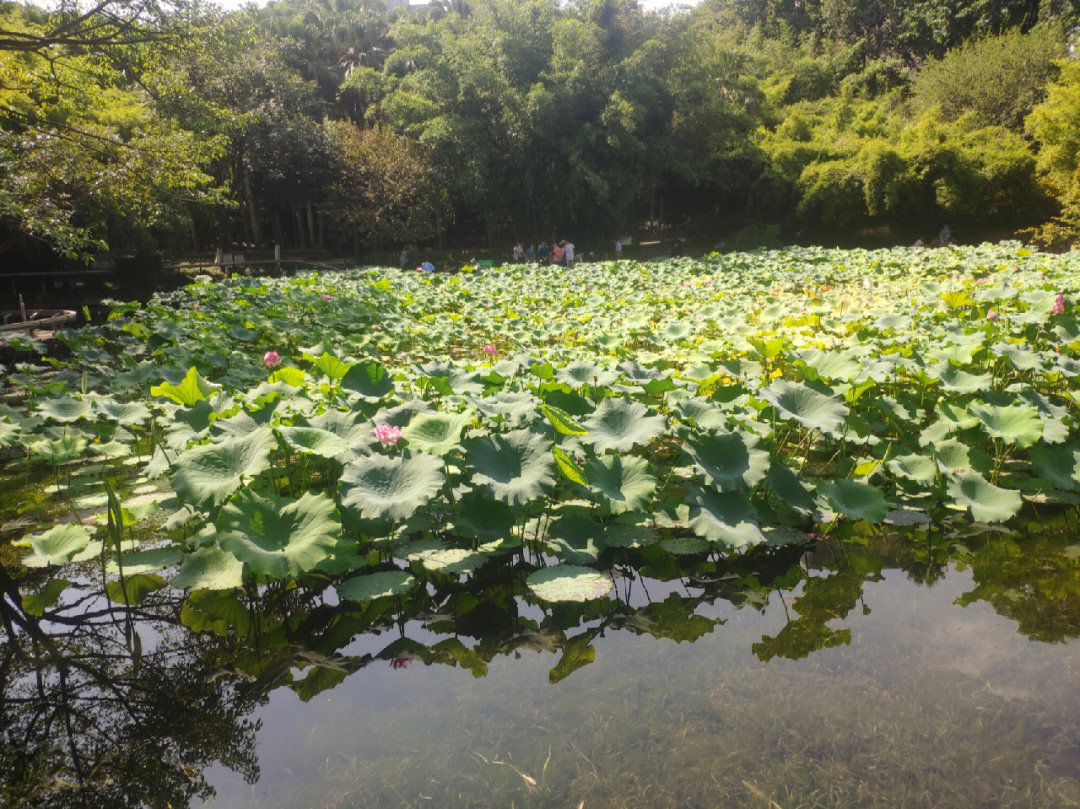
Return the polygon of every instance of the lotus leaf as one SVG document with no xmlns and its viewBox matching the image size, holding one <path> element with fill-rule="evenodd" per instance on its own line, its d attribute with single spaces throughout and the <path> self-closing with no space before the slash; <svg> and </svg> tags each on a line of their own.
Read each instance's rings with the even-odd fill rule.
<svg viewBox="0 0 1080 809">
<path fill-rule="evenodd" d="M 973 518 L 981 522 L 1003 522 L 1014 516 L 1019 510 L 1022 503 L 1019 492 L 1005 489 L 993 485 L 975 471 L 969 471 L 953 477 L 949 482 L 948 491 L 953 500 L 954 507 L 969 510 Z"/>
<path fill-rule="evenodd" d="M 606 510 L 614 514 L 619 514 L 629 511 L 642 510 L 650 503 L 656 487 L 656 481 L 650 472 L 648 462 L 641 458 L 633 456 L 606 455 L 593 458 L 586 466 L 585 473 L 590 489 L 597 497 Z"/>
<path fill-rule="evenodd" d="M 218 541 L 221 548 L 237 557 L 254 573 L 277 579 L 298 577 L 315 569 L 318 564 L 333 554 L 344 541 L 333 501 L 327 495 L 306 493 L 296 500 L 288 500 L 271 493 L 259 493 L 246 488 L 223 507 L 217 519 Z"/>
<path fill-rule="evenodd" d="M 444 482 L 443 465 L 440 459 L 422 452 L 395 457 L 376 454 L 362 455 L 347 465 L 340 480 L 343 506 L 357 511 L 363 519 L 405 520 L 425 504 L 441 489 Z"/>
<path fill-rule="evenodd" d="M 663 433 L 665 426 L 664 416 L 651 415 L 644 404 L 623 398 L 606 398 L 593 414 L 581 423 L 588 432 L 582 439 L 589 442 L 599 451 L 627 452 L 636 444 L 647 445 L 650 441 Z"/>
<path fill-rule="evenodd" d="M 554 483 L 553 473 L 554 462 L 551 443 L 537 433 L 522 429 L 499 435 L 490 435 L 471 440 L 467 446 L 466 465 L 474 471 L 473 480 L 478 485 L 485 486 L 491 490 L 495 498 L 511 505 L 527 504 L 541 497 L 546 489 Z"/>
<path fill-rule="evenodd" d="M 167 381 L 150 388 L 150 395 L 158 397 L 166 397 L 181 405 L 190 407 L 199 402 L 207 399 L 219 390 L 219 386 L 213 385 L 203 378 L 194 365 L 188 371 L 179 384 L 173 384 Z"/>
<path fill-rule="evenodd" d="M 992 406 L 973 402 L 969 407 L 969 411 L 983 426 L 990 436 L 1025 449 L 1038 441 L 1042 435 L 1042 422 L 1037 411 L 1029 405 Z"/>
<path fill-rule="evenodd" d="M 462 430 L 472 421 L 472 414 L 467 412 L 458 414 L 438 413 L 419 413 L 401 433 L 411 448 L 437 456 L 444 456 L 459 445 Z"/>
<path fill-rule="evenodd" d="M 358 602 L 370 601 L 379 598 L 404 595 L 416 586 L 417 580 L 408 572 L 400 570 L 394 570 L 365 574 L 351 578 L 336 586 L 339 596 L 346 600 Z"/>
<path fill-rule="evenodd" d="M 583 602 L 604 597 L 612 590 L 611 580 L 602 574 L 587 567 L 565 564 L 560 564 L 533 572 L 526 580 L 527 587 L 541 600 L 554 603 L 563 602 Z"/>
<path fill-rule="evenodd" d="M 49 420 L 61 423 L 68 423 L 91 417 L 92 410 L 90 404 L 81 400 L 63 398 L 65 399 L 48 399 L 38 405 L 38 411 L 41 416 Z"/>
<path fill-rule="evenodd" d="M 743 492 L 721 492 L 699 489 L 690 493 L 688 498 L 690 503 L 689 524 L 694 533 L 711 543 L 731 548 L 741 548 L 762 543 L 765 539 L 759 527 L 759 517 L 747 494 Z"/>
<path fill-rule="evenodd" d="M 849 412 L 848 407 L 839 401 L 801 384 L 779 379 L 761 391 L 761 397 L 773 405 L 781 417 L 794 419 L 806 428 L 818 430 L 828 435 L 837 434 L 843 426 Z"/>
<path fill-rule="evenodd" d="M 27 535 L 14 544 L 23 547 L 29 547 L 33 553 L 20 561 L 27 567 L 43 567 L 51 565 L 63 565 L 79 559 L 91 546 L 91 535 L 85 527 L 76 523 L 65 523 L 55 525 L 42 533 Z"/>
<path fill-rule="evenodd" d="M 269 454 L 275 443 L 270 427 L 262 427 L 245 437 L 227 439 L 189 449 L 177 458 L 171 480 L 173 487 L 181 501 L 202 508 L 216 507 L 227 500 L 237 489 L 269 468 Z"/>
<path fill-rule="evenodd" d="M 340 437 L 332 432 L 314 427 L 281 427 L 280 433 L 286 444 L 292 449 L 303 454 L 310 454 L 329 459 L 336 458 L 346 453 L 349 448 L 348 444 Z"/>
<path fill-rule="evenodd" d="M 172 587 L 184 590 L 229 590 L 242 585 L 243 563 L 238 559 L 215 544 L 207 547 L 198 548 L 186 556 L 177 575 L 170 582 Z"/>
<path fill-rule="evenodd" d="M 839 480 L 834 482 L 823 482 L 817 485 L 818 492 L 823 496 L 828 507 L 836 513 L 852 519 L 875 523 L 882 522 L 889 510 L 884 495 L 877 489 L 867 484 L 849 480 Z"/>
<path fill-rule="evenodd" d="M 721 492 L 733 491 L 755 487 L 766 475 L 770 462 L 768 453 L 757 448 L 758 441 L 754 436 L 741 432 L 726 433 L 704 433 L 688 438 L 684 445 L 685 450 L 694 463 L 696 470 L 702 474 Z"/>
</svg>

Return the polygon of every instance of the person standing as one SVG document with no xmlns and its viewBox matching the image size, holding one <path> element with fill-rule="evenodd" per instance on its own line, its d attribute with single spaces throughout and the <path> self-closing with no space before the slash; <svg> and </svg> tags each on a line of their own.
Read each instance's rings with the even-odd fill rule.
<svg viewBox="0 0 1080 809">
<path fill-rule="evenodd" d="M 623 247 L 621 238 L 615 240 L 615 254 L 616 260 L 621 260 L 623 253 Z"/>
<path fill-rule="evenodd" d="M 542 240 L 537 249 L 537 257 L 540 264 L 546 263 L 549 255 L 549 249 L 547 243 Z"/>
<path fill-rule="evenodd" d="M 405 270 L 409 262 L 409 258 L 408 251 L 407 247 L 403 247 L 399 259 L 400 269 Z"/>
<path fill-rule="evenodd" d="M 519 242 L 514 245 L 513 250 L 513 260 L 519 263 L 524 260 L 524 249 L 522 244 Z"/>
<path fill-rule="evenodd" d="M 525 256 L 528 263 L 534 263 L 536 255 L 534 244 L 530 243 L 530 245 L 526 248 L 525 252 Z"/>
<path fill-rule="evenodd" d="M 551 255 L 551 264 L 561 264 L 564 256 L 564 249 L 563 244 L 557 242 L 552 246 Z"/>
<path fill-rule="evenodd" d="M 567 268 L 572 268 L 575 263 L 575 245 L 569 241 L 565 243 L 564 252 L 565 260 Z"/>
</svg>

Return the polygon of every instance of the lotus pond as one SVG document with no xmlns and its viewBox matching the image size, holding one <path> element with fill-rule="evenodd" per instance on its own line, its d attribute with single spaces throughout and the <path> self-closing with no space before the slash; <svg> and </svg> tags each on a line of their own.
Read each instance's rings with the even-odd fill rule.
<svg viewBox="0 0 1080 809">
<path fill-rule="evenodd" d="M 17 806 L 848 806 L 1064 806 L 1080 804 L 1079 630 L 1080 374 L 1080 255 L 1050 256 L 1010 243 L 968 249 L 865 251 L 804 249 L 546 270 L 521 267 L 431 277 L 370 268 L 281 279 L 201 281 L 142 305 L 113 302 L 107 323 L 58 334 L 63 353 L 23 337 L 10 346 L 25 360 L 4 369 L 0 422 L 0 616 L 6 641 L 0 660 L 0 802 Z"/>
</svg>

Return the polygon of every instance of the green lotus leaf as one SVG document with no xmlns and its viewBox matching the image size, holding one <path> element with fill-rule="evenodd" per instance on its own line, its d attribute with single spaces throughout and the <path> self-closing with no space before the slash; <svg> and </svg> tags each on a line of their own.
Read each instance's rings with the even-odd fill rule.
<svg viewBox="0 0 1080 809">
<path fill-rule="evenodd" d="M 800 383 L 795 383 L 782 379 L 777 379 L 767 388 L 762 390 L 760 395 L 775 408 L 781 417 L 794 419 L 806 428 L 818 430 L 828 435 L 838 434 L 842 429 L 850 409 L 837 399 L 827 396 Z"/>
<path fill-rule="evenodd" d="M 63 579 L 52 579 L 42 589 L 35 593 L 22 595 L 21 599 L 23 611 L 29 615 L 40 617 L 44 614 L 44 611 L 56 603 L 67 588 L 73 586 L 73 582 Z"/>
<path fill-rule="evenodd" d="M 591 443 L 598 451 L 628 452 L 637 444 L 646 445 L 665 431 L 665 420 L 663 416 L 651 415 L 644 404 L 625 398 L 606 398 L 593 414 L 581 423 L 588 432 L 581 440 Z"/>
<path fill-rule="evenodd" d="M 805 516 L 813 514 L 817 509 L 810 491 L 806 489 L 797 476 L 783 463 L 779 461 L 774 461 L 770 468 L 767 477 L 768 484 L 774 495 L 792 509 Z"/>
<path fill-rule="evenodd" d="M 634 456 L 605 455 L 593 458 L 586 466 L 585 473 L 589 488 L 598 498 L 605 510 L 613 514 L 620 514 L 628 511 L 643 510 L 650 503 L 656 488 L 656 480 L 650 472 L 648 462 L 644 459 Z"/>
<path fill-rule="evenodd" d="M 0 447 L 10 447 L 15 446 L 20 443 L 21 429 L 19 425 L 10 421 L 5 418 L 0 418 Z"/>
<path fill-rule="evenodd" d="M 206 631 L 222 636 L 227 636 L 233 633 L 240 637 L 247 636 L 251 623 L 251 615 L 246 607 L 233 593 L 221 588 L 196 589 L 188 594 L 181 608 L 180 618 L 182 625 L 196 633 Z"/>
<path fill-rule="evenodd" d="M 701 430 L 722 430 L 728 425 L 728 416 L 724 411 L 712 404 L 699 399 L 686 399 L 676 403 L 676 409 L 682 419 L 695 425 Z"/>
<path fill-rule="evenodd" d="M 362 361 L 351 366 L 341 379 L 342 388 L 355 392 L 368 399 L 378 399 L 386 396 L 394 390 L 393 382 L 385 367 L 374 361 Z"/>
<path fill-rule="evenodd" d="M 806 376 L 812 381 L 819 379 L 849 381 L 854 381 L 863 369 L 863 365 L 858 356 L 849 351 L 827 351 L 815 349 L 808 349 L 795 354 L 813 373 Z"/>
<path fill-rule="evenodd" d="M 553 472 L 554 460 L 551 452 L 552 444 L 539 434 L 523 429 L 500 435 L 490 435 L 471 440 L 467 446 L 466 465 L 474 470 L 473 480 L 474 484 L 488 487 L 497 499 L 512 505 L 529 503 L 539 498 L 554 482 Z"/>
<path fill-rule="evenodd" d="M 75 561 L 91 546 L 91 535 L 87 528 L 77 523 L 61 523 L 43 532 L 25 536 L 13 544 L 22 547 L 29 547 L 33 552 L 20 561 L 25 567 L 43 567 L 53 565 L 59 566 Z"/>
<path fill-rule="evenodd" d="M 119 574 L 122 569 L 124 576 L 155 572 L 180 564 L 184 560 L 184 555 L 180 549 L 174 546 L 166 547 L 137 551 L 121 555 L 119 566 L 115 559 L 110 559 L 106 565 L 106 574 L 111 576 Z"/>
<path fill-rule="evenodd" d="M 459 444 L 462 431 L 473 419 L 472 413 L 467 412 L 459 414 L 439 413 L 422 413 L 416 416 L 402 432 L 403 437 L 407 440 L 410 448 L 441 457 L 460 445 Z"/>
<path fill-rule="evenodd" d="M 641 548 L 656 542 L 656 534 L 646 525 L 639 523 L 631 523 L 625 524 L 617 521 L 604 524 L 598 544 L 606 548 L 621 548 L 630 549 Z"/>
<path fill-rule="evenodd" d="M 963 471 L 970 467 L 970 449 L 964 444 L 956 440 L 934 442 L 931 451 L 934 458 L 945 471 Z"/>
<path fill-rule="evenodd" d="M 571 414 L 553 405 L 545 404 L 541 404 L 539 409 L 548 419 L 557 432 L 564 435 L 583 435 L 588 431 L 576 421 Z"/>
<path fill-rule="evenodd" d="M 338 410 L 329 410 L 324 413 L 310 418 L 309 423 L 311 427 L 331 433 L 336 436 L 351 450 L 357 450 L 365 448 L 374 443 L 371 424 L 360 420 L 357 414 Z"/>
<path fill-rule="evenodd" d="M 342 380 L 354 366 L 353 366 L 341 360 L 329 352 L 324 352 L 313 361 L 314 368 L 320 371 L 332 380 Z"/>
<path fill-rule="evenodd" d="M 150 594 L 166 586 L 166 580 L 157 574 L 149 573 L 138 573 L 121 579 L 107 582 L 105 590 L 109 600 L 114 602 L 133 606 L 139 604 Z"/>
<path fill-rule="evenodd" d="M 81 400 L 66 398 L 60 399 L 49 399 L 40 403 L 37 408 L 38 413 L 46 419 L 61 423 L 68 423 L 91 417 L 92 409 L 89 403 Z"/>
<path fill-rule="evenodd" d="M 693 461 L 698 472 L 705 475 L 718 490 L 723 492 L 754 488 L 765 476 L 770 464 L 769 453 L 756 448 L 758 441 L 754 436 L 741 432 L 726 433 L 709 433 L 690 436 L 685 442 L 684 449 Z"/>
<path fill-rule="evenodd" d="M 29 445 L 29 450 L 32 455 L 54 465 L 60 465 L 77 459 L 82 456 L 88 445 L 88 441 L 85 435 L 70 429 L 67 434 L 59 438 L 51 439 L 44 438 L 33 442 Z"/>
<path fill-rule="evenodd" d="M 412 453 L 396 457 L 374 454 L 362 455 L 347 465 L 340 480 L 343 506 L 358 512 L 362 519 L 405 520 L 438 493 L 444 483 L 443 464 L 439 458 L 423 453 Z"/>
<path fill-rule="evenodd" d="M 610 386 L 619 377 L 616 372 L 603 369 L 591 362 L 577 361 L 558 369 L 555 375 L 557 380 L 573 387 L 579 387 L 585 385 L 594 385 L 600 387 Z"/>
<path fill-rule="evenodd" d="M 832 511 L 850 519 L 861 520 L 871 523 L 881 522 L 888 513 L 888 506 L 883 493 L 868 484 L 849 480 L 840 480 L 833 482 L 824 481 L 817 485 L 817 490 Z"/>
<path fill-rule="evenodd" d="M 527 587 L 541 600 L 554 603 L 565 602 L 583 602 L 604 597 L 612 590 L 611 580 L 604 575 L 590 568 L 567 564 L 560 564 L 533 572 L 526 580 Z"/>
<path fill-rule="evenodd" d="M 940 380 L 943 389 L 960 393 L 973 393 L 989 389 L 992 383 L 992 376 L 988 374 L 971 374 L 960 369 L 949 362 L 945 363 L 927 376 Z"/>
<path fill-rule="evenodd" d="M 216 522 L 220 547 L 238 558 L 255 573 L 277 579 L 294 578 L 311 571 L 322 561 L 332 555 L 344 541 L 333 501 L 327 495 L 306 493 L 296 500 L 288 500 L 271 493 L 263 494 L 247 489 L 242 491 L 223 507 Z"/>
<path fill-rule="evenodd" d="M 193 365 L 179 384 L 175 385 L 167 381 L 150 388 L 151 396 L 168 398 L 181 405 L 189 407 L 212 396 L 220 388 L 203 378 Z"/>
<path fill-rule="evenodd" d="M 554 519 L 548 529 L 547 541 L 560 561 L 565 563 L 586 565 L 596 562 L 604 549 L 601 541 L 602 529 L 598 523 L 579 513 L 564 513 Z"/>
<path fill-rule="evenodd" d="M 700 488 L 689 493 L 688 499 L 691 504 L 689 515 L 689 526 L 696 535 L 715 545 L 721 545 L 731 548 L 741 548 L 756 545 L 766 541 L 759 527 L 759 517 L 746 492 L 716 492 Z"/>
<path fill-rule="evenodd" d="M 151 415 L 150 410 L 141 402 L 118 403 L 110 399 L 97 401 L 95 405 L 107 419 L 126 427 L 141 425 L 150 419 Z"/>
<path fill-rule="evenodd" d="M 677 536 L 665 538 L 659 541 L 658 546 L 665 552 L 678 556 L 691 556 L 704 554 L 711 550 L 713 546 L 705 540 L 695 536 Z"/>
<path fill-rule="evenodd" d="M 369 601 L 379 598 L 404 595 L 414 588 L 417 584 L 417 580 L 408 572 L 400 570 L 394 570 L 366 574 L 353 577 L 337 585 L 337 591 L 340 597 L 348 601 L 361 602 Z"/>
<path fill-rule="evenodd" d="M 1042 437 L 1042 422 L 1037 410 L 1029 405 L 992 406 L 973 402 L 969 407 L 970 413 L 979 421 L 990 436 L 1022 448 L 1030 447 Z"/>
<path fill-rule="evenodd" d="M 571 456 L 559 446 L 555 446 L 552 450 L 553 457 L 560 473 L 569 480 L 582 486 L 588 486 L 588 482 L 584 476 L 584 470 L 580 468 Z"/>
<path fill-rule="evenodd" d="M 264 426 L 244 437 L 221 440 L 210 444 L 191 447 L 177 458 L 171 480 L 172 485 L 181 501 L 202 508 L 211 508 L 221 504 L 246 482 L 251 480 L 269 468 L 271 450 L 277 444 L 270 428 Z"/>
<path fill-rule="evenodd" d="M 453 518 L 453 527 L 456 534 L 464 538 L 484 542 L 501 539 L 510 535 L 515 524 L 514 510 L 503 502 L 493 499 L 484 492 L 473 491 L 463 496 L 460 500 Z"/>
<path fill-rule="evenodd" d="M 396 406 L 379 410 L 373 420 L 377 424 L 384 423 L 401 428 L 405 427 L 420 414 L 432 412 L 431 404 L 421 399 L 414 399 Z"/>
<path fill-rule="evenodd" d="M 183 590 L 230 590 L 242 586 L 243 563 L 238 559 L 215 544 L 208 547 L 199 548 L 186 556 L 177 575 L 170 582 L 172 587 Z"/>
<path fill-rule="evenodd" d="M 888 469 L 896 476 L 918 483 L 932 483 L 936 477 L 937 469 L 933 457 L 911 454 L 892 458 L 887 463 Z"/>
<path fill-rule="evenodd" d="M 1049 447 L 1036 445 L 1028 451 L 1035 472 L 1040 477 L 1050 482 L 1059 489 L 1070 491 L 1080 491 L 1080 450 L 1073 445 Z"/>
<path fill-rule="evenodd" d="M 349 447 L 343 439 L 329 431 L 313 427 L 281 427 L 280 433 L 286 444 L 291 448 L 303 454 L 310 454 L 329 459 L 337 458 L 347 452 Z"/>
<path fill-rule="evenodd" d="M 489 558 L 485 552 L 456 548 L 431 550 L 418 555 L 418 559 L 423 568 L 431 572 L 457 576 L 464 574 L 470 574 L 483 565 Z"/>
<path fill-rule="evenodd" d="M 975 520 L 989 523 L 1006 521 L 1013 517 L 1020 509 L 1022 502 L 1019 492 L 998 487 L 990 483 L 977 472 L 969 471 L 951 478 L 947 490 L 953 501 L 952 506 L 962 509 L 968 509 Z"/>
</svg>

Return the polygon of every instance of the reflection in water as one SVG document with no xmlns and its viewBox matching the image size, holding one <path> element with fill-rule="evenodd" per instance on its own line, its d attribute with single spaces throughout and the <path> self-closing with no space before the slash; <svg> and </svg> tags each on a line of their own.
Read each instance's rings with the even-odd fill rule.
<svg viewBox="0 0 1080 809">
<path fill-rule="evenodd" d="M 12 576 L 2 572 L 0 614 L 6 642 L 0 655 L 0 804 L 16 806 L 183 806 L 206 801 L 219 807 L 400 806 L 763 806 L 1064 806 L 1080 800 L 1080 716 L 1073 691 L 1080 654 L 1068 641 L 1080 634 L 1080 550 L 1075 513 L 1039 522 L 1036 533 L 989 532 L 948 525 L 884 536 L 842 526 L 837 541 L 729 558 L 673 557 L 654 548 L 612 560 L 616 596 L 584 605 L 541 606 L 523 596 L 523 578 L 532 569 L 520 560 L 479 570 L 467 585 L 448 578 L 412 596 L 357 604 L 339 601 L 325 585 L 250 593 L 152 594 L 130 614 L 74 586 L 40 618 L 22 608 Z"/>
</svg>

